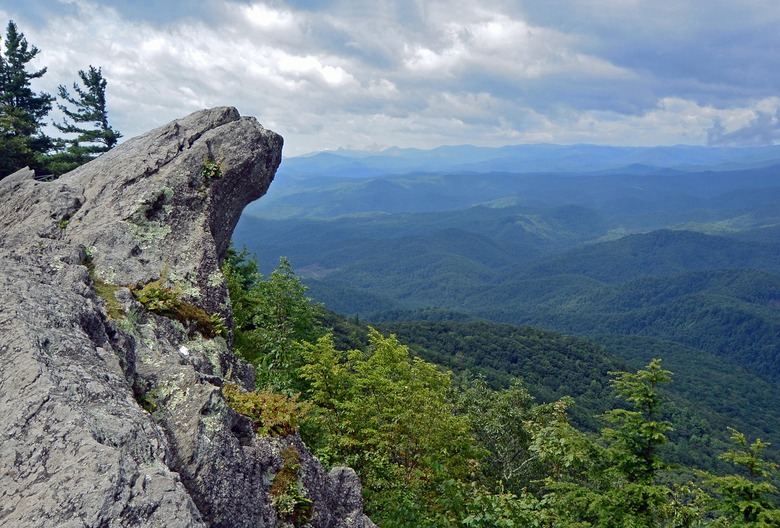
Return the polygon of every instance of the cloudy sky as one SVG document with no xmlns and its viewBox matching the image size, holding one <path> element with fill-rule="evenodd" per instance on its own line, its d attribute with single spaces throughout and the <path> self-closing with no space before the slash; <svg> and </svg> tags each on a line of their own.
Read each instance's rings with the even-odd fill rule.
<svg viewBox="0 0 780 528">
<path fill-rule="evenodd" d="M 108 81 L 109 119 L 127 138 L 201 108 L 230 104 L 285 137 L 285 156 L 327 149 L 379 149 L 391 146 L 429 148 L 441 145 L 471 144 L 490 146 L 523 143 L 586 143 L 624 145 L 712 144 L 761 145 L 780 142 L 780 2 L 774 0 L 335 0 L 0 0 L 0 20 L 14 20 L 30 42 L 41 50 L 36 65 L 49 68 L 34 88 L 54 94 L 58 84 L 71 84 L 88 65 L 101 66 Z"/>
</svg>

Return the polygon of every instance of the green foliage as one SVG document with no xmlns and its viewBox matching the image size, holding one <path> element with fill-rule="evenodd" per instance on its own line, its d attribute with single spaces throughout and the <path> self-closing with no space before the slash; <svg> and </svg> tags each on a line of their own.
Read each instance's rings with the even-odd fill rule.
<svg viewBox="0 0 780 528">
<path fill-rule="evenodd" d="M 78 74 L 83 87 L 77 83 L 73 83 L 74 97 L 63 84 L 58 86 L 59 98 L 73 106 L 72 110 L 62 104 L 58 104 L 58 108 L 64 113 L 67 118 L 63 124 L 54 124 L 61 132 L 79 135 L 73 140 L 66 141 L 72 146 L 82 147 L 83 153 L 88 158 L 111 149 L 122 135 L 111 127 L 108 123 L 105 94 L 107 81 L 102 74 L 102 69 L 90 65 L 87 72 L 80 70 Z M 83 128 L 76 124 L 91 124 L 92 128 Z"/>
<path fill-rule="evenodd" d="M 242 238 L 253 250 L 267 254 L 282 251 L 311 273 L 310 292 L 332 310 L 374 322 L 429 318 L 437 308 L 442 318 L 454 312 L 502 323 L 527 324 L 580 335 L 609 334 L 652 336 L 727 358 L 764 376 L 780 377 L 780 362 L 777 355 L 780 316 L 772 307 L 780 294 L 780 261 L 776 258 L 777 232 L 765 227 L 749 232 L 750 238 L 761 237 L 762 243 L 746 240 L 747 236 L 717 236 L 671 228 L 652 210 L 646 210 L 637 229 L 644 233 L 621 237 L 609 232 L 632 221 L 631 211 L 615 212 L 613 208 L 590 205 L 589 214 L 570 215 L 559 209 L 578 194 L 590 200 L 596 194 L 583 183 L 594 184 L 593 180 L 573 178 L 558 183 L 577 187 L 561 199 L 557 189 L 548 189 L 549 206 L 481 207 L 423 214 L 354 216 L 324 220 L 265 221 L 247 217 Z M 749 187 L 770 184 L 739 172 L 720 181 L 740 189 L 740 196 L 771 195 L 776 203 L 780 190 L 773 182 L 764 194 Z M 733 211 L 727 204 L 736 199 L 736 193 L 722 196 L 707 213 L 732 219 Z M 448 195 L 454 175 L 439 176 L 439 183 L 448 189 L 436 191 Z M 760 217 L 762 212 L 744 202 L 739 205 L 751 218 Z M 528 219 L 533 217 L 545 228 L 538 234 L 529 231 Z M 647 192 L 664 192 L 662 184 L 655 188 L 653 179 L 645 181 Z M 776 206 L 764 225 L 776 225 L 780 218 Z M 702 210 L 681 210 L 682 217 L 702 215 Z M 710 180 L 694 184 L 701 192 L 715 183 Z M 324 201 L 320 193 L 296 197 Z M 626 185 L 622 178 L 608 178 L 617 186 Z"/>
<path fill-rule="evenodd" d="M 227 329 L 224 319 L 218 314 L 210 314 L 201 308 L 182 300 L 180 292 L 172 288 L 163 285 L 165 277 L 155 280 L 143 285 L 134 285 L 129 288 L 136 299 L 150 311 L 169 318 L 176 320 L 200 333 L 205 337 L 212 338 L 219 335 L 227 337 Z"/>
<path fill-rule="evenodd" d="M 121 319 L 126 314 L 121 304 L 116 298 L 115 293 L 122 288 L 120 286 L 112 285 L 100 279 L 93 274 L 92 278 L 95 294 L 106 301 L 106 312 L 109 318 L 116 319 Z"/>
<path fill-rule="evenodd" d="M 663 386 L 672 378 L 656 358 L 637 372 L 617 371 L 604 351 L 583 341 L 536 330 L 473 322 L 385 325 L 405 331 L 404 336 L 417 343 L 414 351 L 463 370 L 482 368 L 491 377 L 463 378 L 453 385 L 450 374 L 416 356 L 394 336 L 386 337 L 374 329 L 361 331 L 357 318 L 348 320 L 326 313 L 328 324 L 339 330 L 338 343 L 331 333 L 314 340 L 297 339 L 290 359 L 267 373 L 268 386 L 298 388 L 312 409 L 300 423 L 301 437 L 326 466 L 349 465 L 356 470 L 363 484 L 367 513 L 382 527 L 526 526 L 543 527 L 669 527 L 740 526 L 728 504 L 747 489 L 733 474 L 704 480 L 716 499 L 712 499 L 697 481 L 685 482 L 685 474 L 673 472 L 665 459 L 673 433 L 670 417 L 686 416 L 684 407 L 668 412 L 662 404 Z M 233 252 L 225 264 L 237 324 L 254 331 L 262 323 L 269 335 L 286 336 L 285 327 L 272 317 L 258 316 L 257 308 L 275 305 L 269 299 L 293 290 L 290 280 L 279 282 L 284 288 L 256 288 L 261 279 L 255 262 Z M 544 368 L 550 378 L 536 377 L 533 385 L 549 396 L 576 391 L 578 398 L 590 397 L 601 402 L 604 426 L 598 435 L 580 431 L 569 422 L 569 410 L 577 408 L 570 397 L 560 397 L 538 405 L 527 388 L 505 372 L 533 374 Z M 301 500 L 291 474 L 279 480 L 277 507 L 289 514 Z M 763 524 L 743 524 L 747 526 L 773 526 L 776 505 L 768 498 L 775 490 L 762 481 L 757 489 Z M 262 403 L 243 412 L 262 424 Z M 543 387 L 560 379 L 557 393 Z M 745 460 L 744 456 L 726 455 L 724 461 Z M 628 408 L 616 408 L 613 401 L 624 400 Z M 758 463 L 749 467 L 775 469 Z M 294 299 L 306 298 L 299 289 Z M 609 370 L 613 380 L 603 380 Z"/>
<path fill-rule="evenodd" d="M 106 302 L 106 313 L 109 318 L 118 320 L 124 318 L 126 314 L 122 305 L 116 298 L 115 293 L 121 289 L 121 286 L 113 285 L 102 280 L 95 272 L 91 251 L 88 248 L 85 253 L 85 258 L 83 263 L 87 268 L 90 277 L 92 281 L 95 294 Z"/>
<path fill-rule="evenodd" d="M 201 171 L 201 176 L 206 179 L 218 178 L 222 176 L 222 171 L 220 165 L 208 159 L 204 164 L 204 165 Z"/>
<path fill-rule="evenodd" d="M 219 163 L 207 158 L 199 174 L 200 178 L 198 186 L 198 190 L 202 199 L 206 199 L 207 195 L 206 191 L 214 179 L 222 178 L 222 169 Z"/>
<path fill-rule="evenodd" d="M 227 337 L 229 333 L 229 330 L 224 317 L 218 313 L 213 313 L 209 315 L 209 321 L 207 327 L 210 333 L 224 337 Z"/>
<path fill-rule="evenodd" d="M 615 467 L 629 483 L 648 484 L 654 481 L 658 471 L 663 468 L 658 456 L 657 448 L 667 442 L 666 432 L 672 430 L 672 425 L 667 421 L 659 420 L 659 414 L 661 401 L 658 392 L 659 384 L 670 382 L 671 372 L 661 369 L 659 359 L 653 359 L 646 368 L 635 373 L 623 372 L 614 372 L 611 384 L 616 394 L 632 404 L 633 410 L 615 409 L 605 413 L 606 420 L 618 427 L 614 428 L 605 428 L 602 433 L 610 442 L 610 454 Z"/>
<path fill-rule="evenodd" d="M 313 519 L 314 513 L 313 503 L 305 494 L 298 480 L 300 465 L 300 454 L 294 446 L 288 446 L 281 451 L 283 465 L 274 477 L 273 482 L 269 491 L 272 498 L 272 503 L 276 510 L 278 516 L 285 521 L 292 522 L 294 526 L 301 526 Z"/>
<path fill-rule="evenodd" d="M 300 420 L 310 411 L 307 403 L 298 401 L 298 395 L 288 396 L 276 393 L 253 391 L 244 391 L 236 384 L 229 384 L 222 387 L 222 392 L 228 405 L 237 412 L 250 418 L 254 423 L 257 433 L 261 435 L 284 436 L 293 433 L 298 427 Z"/>
<path fill-rule="evenodd" d="M 606 411 L 614 403 L 607 380 L 608 372 L 627 368 L 626 364 L 608 355 L 604 349 L 587 341 L 536 328 L 496 324 L 483 321 L 463 322 L 399 322 L 378 324 L 377 328 L 384 332 L 394 333 L 420 357 L 459 373 L 481 374 L 491 389 L 506 388 L 516 379 L 522 378 L 524 386 L 535 399 L 545 402 L 552 402 L 568 396 L 574 397 L 576 401 L 568 410 L 576 426 L 596 431 L 599 425 L 595 416 Z"/>
<path fill-rule="evenodd" d="M 26 166 L 39 171 L 42 167 L 38 159 L 52 146 L 51 140 L 42 132 L 43 120 L 51 109 L 53 97 L 46 93 L 34 93 L 31 87 L 31 81 L 41 77 L 47 72 L 46 67 L 36 71 L 28 71 L 28 65 L 38 54 L 40 50 L 29 43 L 13 21 L 9 21 L 6 31 L 5 41 L 0 57 L 0 178 Z"/>
<path fill-rule="evenodd" d="M 475 457 L 479 452 L 469 433 L 469 422 L 464 416 L 455 416 L 453 404 L 449 400 L 450 378 L 430 364 L 410 356 L 408 348 L 400 344 L 395 337 L 385 337 L 371 329 L 368 350 L 337 351 L 330 335 L 304 347 L 305 364 L 299 369 L 300 375 L 309 385 L 307 394 L 314 404 L 312 420 L 301 429 L 304 438 L 322 460 L 330 464 L 348 464 L 357 471 L 363 481 L 368 510 L 376 522 L 383 526 L 420 526 L 431 514 L 430 508 L 438 494 L 438 486 L 447 479 L 466 479 L 473 469 Z"/>
<path fill-rule="evenodd" d="M 658 385 L 669 380 L 672 374 L 660 368 L 660 360 L 654 360 L 645 368 L 635 373 L 615 372 L 611 383 L 616 394 L 632 404 L 632 410 L 615 409 L 606 413 L 605 418 L 617 427 L 602 429 L 600 446 L 576 439 L 577 433 L 567 428 L 546 429 L 543 442 L 535 442 L 534 447 L 543 459 L 572 460 L 586 456 L 584 471 L 566 475 L 552 475 L 546 478 L 547 493 L 544 498 L 546 516 L 556 520 L 555 526 L 566 521 L 583 523 L 582 526 L 611 526 L 652 527 L 665 525 L 674 514 L 670 499 L 670 489 L 658 482 L 658 472 L 663 468 L 655 449 L 666 441 L 665 433 L 671 425 L 657 420 L 660 402 L 657 392 Z M 562 432 L 566 434 L 557 445 L 567 447 L 562 451 L 550 437 L 551 432 Z M 574 458 L 566 453 L 572 446 L 577 450 Z M 553 452 L 544 451 L 553 445 Z"/>
<path fill-rule="evenodd" d="M 674 371 L 674 383 L 661 390 L 670 403 L 662 412 L 664 418 L 673 422 L 676 429 L 668 433 L 670 442 L 661 449 L 669 462 L 716 472 L 728 471 L 730 466 L 717 458 L 718 454 L 730 448 L 731 442 L 727 427 L 733 427 L 753 436 L 767 435 L 771 437 L 780 434 L 776 426 L 780 424 L 780 393 L 775 382 L 759 377 L 724 360 L 694 349 L 651 338 L 600 335 L 598 340 L 610 350 L 618 350 L 632 368 L 639 368 L 655 357 L 663 357 L 665 366 Z M 772 445 L 767 451 L 767 457 L 777 462 L 778 451 Z"/>
<path fill-rule="evenodd" d="M 670 441 L 659 447 L 660 455 L 669 463 L 681 466 L 681 470 L 690 473 L 689 467 L 718 472 L 728 471 L 727 465 L 716 458 L 730 443 L 726 427 L 733 426 L 753 436 L 780 434 L 780 392 L 772 381 L 760 378 L 721 359 L 694 349 L 647 337 L 608 335 L 586 340 L 526 326 L 505 325 L 482 321 L 444 322 L 427 321 L 423 322 L 389 322 L 375 325 L 383 333 L 393 333 L 418 356 L 455 372 L 456 378 L 467 374 L 484 376 L 491 389 L 507 388 L 514 378 L 522 378 L 524 387 L 538 401 L 548 403 L 570 395 L 575 401 L 567 410 L 572 426 L 587 432 L 598 432 L 603 425 L 597 417 L 618 404 L 609 384 L 609 372 L 641 369 L 655 357 L 664 357 L 664 365 L 675 372 L 674 383 L 662 385 L 658 392 L 671 404 L 660 408 L 660 419 L 675 423 L 675 430 L 666 433 Z M 337 330 L 336 342 L 360 343 L 354 339 L 346 340 L 356 329 L 331 319 L 328 323 Z M 778 452 L 773 444 L 766 453 L 768 458 L 777 462 Z M 620 359 L 609 352 L 620 351 Z"/>
<path fill-rule="evenodd" d="M 508 492 L 494 492 L 475 482 L 466 482 L 450 479 L 443 483 L 435 500 L 434 512 L 427 526 L 444 527 L 507 528 L 539 526 L 537 516 L 537 502 L 525 493 L 520 497 Z"/>
<path fill-rule="evenodd" d="M 302 343 L 315 340 L 322 333 L 316 324 L 319 310 L 306 295 L 306 286 L 296 277 L 288 260 L 280 259 L 279 267 L 265 279 L 258 273 L 256 260 L 248 259 L 246 251 L 239 253 L 230 248 L 222 265 L 232 303 L 234 319 L 234 350 L 241 357 L 256 367 L 256 383 L 259 388 L 272 387 L 279 390 L 296 392 L 298 386 L 295 370 L 301 363 L 300 347 Z"/>
<path fill-rule="evenodd" d="M 152 390 L 148 390 L 141 392 L 136 392 L 135 396 L 137 401 L 142 408 L 150 414 L 154 413 L 157 408 L 157 403 L 159 396 L 157 388 Z"/>
<path fill-rule="evenodd" d="M 712 503 L 713 509 L 721 514 L 719 520 L 723 525 L 745 527 L 780 527 L 780 510 L 775 502 L 771 501 L 769 497 L 777 494 L 778 488 L 766 480 L 777 470 L 777 464 L 762 459 L 763 451 L 770 445 L 757 438 L 751 445 L 744 434 L 731 428 L 732 439 L 736 445 L 734 449 L 723 454 L 719 457 L 740 468 L 745 473 L 720 476 L 703 474 L 705 484 L 714 490 L 715 496 Z"/>
<path fill-rule="evenodd" d="M 75 168 L 114 146 L 122 135 L 108 125 L 105 94 L 107 81 L 102 75 L 102 69 L 89 66 L 88 72 L 78 71 L 83 87 L 73 83 L 74 97 L 63 84 L 58 87 L 59 98 L 73 108 L 57 103 L 58 108 L 67 116 L 63 124 L 55 123 L 55 127 L 67 134 L 78 134 L 75 139 L 52 139 L 43 133 L 44 119 L 50 111 L 55 98 L 46 92 L 36 93 L 31 89 L 31 81 L 41 78 L 47 71 L 45 67 L 36 71 L 29 71 L 27 65 L 37 57 L 40 50 L 29 43 L 13 21 L 8 22 L 3 49 L 0 53 L 0 178 L 26 166 L 30 167 L 40 175 L 48 173 L 59 175 Z M 85 128 L 84 124 L 91 124 L 92 128 Z"/>
<path fill-rule="evenodd" d="M 152 281 L 140 287 L 133 288 L 132 290 L 137 300 L 149 310 L 167 316 L 171 316 L 179 309 L 179 293 L 175 292 L 169 287 L 162 286 L 162 281 Z"/>
<path fill-rule="evenodd" d="M 456 411 L 468 417 L 473 436 L 487 452 L 480 459 L 481 481 L 492 490 L 506 490 L 519 494 L 544 477 L 549 469 L 533 450 L 533 442 L 541 430 L 566 420 L 566 409 L 572 403 L 570 398 L 548 404 L 537 405 L 534 399 L 519 380 L 515 380 L 509 388 L 497 391 L 491 390 L 482 376 L 466 383 L 456 391 Z"/>
<path fill-rule="evenodd" d="M 53 123 L 56 128 L 66 134 L 78 134 L 74 139 L 59 139 L 56 145 L 57 152 L 47 157 L 47 164 L 52 173 L 57 175 L 70 171 L 112 148 L 123 135 L 108 125 L 108 116 L 105 93 L 107 82 L 102 73 L 102 69 L 90 65 L 87 72 L 80 70 L 78 74 L 84 87 L 74 82 L 72 86 L 76 96 L 72 95 L 63 84 L 58 87 L 59 98 L 73 107 L 73 110 L 61 103 L 56 104 L 66 117 L 63 123 Z"/>
</svg>

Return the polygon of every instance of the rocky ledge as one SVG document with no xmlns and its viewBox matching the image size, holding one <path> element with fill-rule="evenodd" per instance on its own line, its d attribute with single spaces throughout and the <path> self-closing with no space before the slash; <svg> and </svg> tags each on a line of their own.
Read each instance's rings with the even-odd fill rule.
<svg viewBox="0 0 780 528">
<path fill-rule="evenodd" d="M 349 467 L 326 472 L 295 434 L 277 437 L 256 436 L 252 422 L 227 406 L 220 387 L 229 381 L 251 389 L 254 372 L 231 353 L 231 305 L 219 266 L 244 205 L 264 195 L 281 160 L 282 138 L 229 107 L 201 111 L 135 138 L 53 182 L 37 181 L 30 170 L 22 170 L 0 181 L 0 527 L 269 527 L 273 526 L 374 527 L 363 513 L 359 479 Z M 147 293 L 174 292 L 177 300 L 192 310 L 192 317 L 170 318 L 152 312 L 132 294 L 147 287 Z M 275 481 L 283 477 L 296 483 L 297 497 L 280 497 Z M 295 499 L 306 506 L 305 511 L 295 507 Z"/>
</svg>

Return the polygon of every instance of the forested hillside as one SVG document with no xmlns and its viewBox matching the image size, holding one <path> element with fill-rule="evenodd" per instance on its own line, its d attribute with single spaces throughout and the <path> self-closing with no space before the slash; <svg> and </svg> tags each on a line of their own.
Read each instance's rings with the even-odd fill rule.
<svg viewBox="0 0 780 528">
<path fill-rule="evenodd" d="M 780 160 L 773 150 L 714 152 L 667 149 L 660 165 L 647 158 L 622 167 L 619 160 L 648 153 L 581 148 L 552 150 L 564 156 L 549 172 L 522 172 L 519 158 L 495 159 L 483 151 L 463 151 L 487 161 L 483 171 L 463 172 L 463 165 L 435 173 L 435 155 L 416 161 L 405 158 L 390 167 L 412 169 L 398 176 L 381 172 L 378 158 L 318 156 L 291 164 L 289 176 L 266 204 L 247 209 L 234 235 L 235 242 L 260 255 L 261 271 L 269 273 L 280 255 L 288 257 L 316 300 L 334 312 L 324 325 L 334 330 L 333 341 L 317 345 L 336 372 L 354 372 L 352 348 L 370 358 L 380 339 L 362 326 L 369 321 L 385 336 L 394 334 L 413 356 L 452 371 L 451 389 L 482 401 L 519 397 L 529 411 L 526 422 L 566 410 L 565 439 L 550 432 L 554 420 L 517 434 L 532 441 L 526 448 L 545 459 L 542 437 L 561 443 L 564 473 L 574 469 L 577 476 L 546 473 L 539 465 L 507 489 L 511 496 L 493 496 L 488 500 L 522 519 L 515 507 L 536 512 L 525 518 L 529 525 L 548 514 L 570 527 L 576 518 L 586 526 L 707 526 L 719 517 L 701 491 L 719 480 L 695 472 L 729 473 L 738 455 L 717 456 L 738 441 L 747 456 L 780 460 L 775 446 L 751 443 L 750 437 L 777 443 L 780 436 L 780 259 L 780 209 Z M 632 389 L 620 393 L 614 372 L 638 372 L 632 382 L 653 379 L 651 392 L 667 402 L 647 416 L 660 436 L 644 476 L 605 469 L 620 456 L 621 431 L 641 416 L 617 410 L 628 400 L 637 403 Z M 629 487 L 640 482 L 663 486 L 636 490 L 655 518 L 653 522 L 617 510 L 634 500 L 610 487 L 618 481 Z M 606 473 L 596 474 L 568 448 L 575 446 L 596 455 Z M 571 172 L 574 158 L 582 161 L 584 153 L 594 154 L 586 172 Z M 580 478 L 600 482 L 600 497 L 579 486 Z M 471 423 L 495 428 L 475 417 L 488 410 L 472 408 Z M 527 493 L 544 499 L 554 513 L 534 502 Z M 577 500 L 592 501 L 593 508 L 580 511 Z M 469 156 L 455 149 L 447 152 L 456 160 Z M 747 526 L 776 526 L 770 518 Z M 662 374 L 657 357 L 675 376 Z M 605 517 L 591 510 L 603 507 L 612 512 Z M 501 489 L 479 479 L 490 493 Z M 528 166 L 541 170 L 540 155 Z M 656 461 L 678 464 L 673 471 Z M 334 412 L 343 404 L 327 403 Z"/>
<path fill-rule="evenodd" d="M 640 359 L 641 353 L 621 360 L 588 341 L 537 329 L 480 322 L 440 323 L 389 323 L 381 332 L 323 309 L 306 297 L 306 290 L 285 259 L 267 278 L 257 275 L 255 262 L 231 251 L 224 267 L 235 314 L 235 352 L 256 366 L 257 391 L 244 392 L 231 385 L 222 389 L 230 406 L 254 420 L 259 434 L 284 437 L 297 431 L 327 466 L 350 464 L 362 479 L 367 512 L 383 527 L 595 526 L 778 526 L 780 515 L 776 502 L 775 469 L 767 443 L 732 426 L 756 418 L 744 415 L 729 424 L 730 414 L 699 400 L 703 386 L 687 383 L 685 390 L 671 389 L 675 375 L 654 358 L 635 372 L 621 368 Z M 285 491 L 292 518 L 306 519 L 311 503 L 304 494 Z M 697 369 L 718 371 L 712 360 L 699 355 Z M 774 392 L 763 394 L 765 409 L 776 409 Z M 726 382 L 743 383 L 740 375 L 719 370 Z M 645 353 L 656 353 L 660 347 L 642 347 Z M 744 399 L 734 398 L 730 404 L 744 405 Z"/>
<path fill-rule="evenodd" d="M 507 243 L 470 230 L 451 228 L 424 234 L 395 237 L 371 235 L 373 230 L 354 227 L 349 239 L 339 221 L 310 222 L 313 233 L 303 241 L 295 237 L 295 229 L 281 228 L 290 241 L 288 247 L 278 243 L 260 245 L 255 237 L 281 237 L 272 222 L 245 220 L 239 231 L 242 241 L 262 254 L 284 254 L 294 261 L 319 300 L 335 311 L 381 321 L 401 317 L 399 312 L 438 307 L 506 323 L 527 324 L 578 334 L 608 333 L 653 336 L 725 356 L 772 378 L 780 375 L 778 356 L 780 281 L 778 274 L 778 244 L 684 231 L 658 231 L 628 236 L 613 241 L 594 243 L 557 255 L 522 239 Z M 547 255 L 532 261 L 533 255 Z"/>
<path fill-rule="evenodd" d="M 415 318 L 419 310 L 442 309 L 504 323 L 527 324 L 580 335 L 611 334 L 653 337 L 719 355 L 771 379 L 780 376 L 780 319 L 776 308 L 780 294 L 780 239 L 775 226 L 780 223 L 778 169 L 769 150 L 720 153 L 717 165 L 706 165 L 706 154 L 699 151 L 685 164 L 686 149 L 666 151 L 665 166 L 635 165 L 619 168 L 614 165 L 638 152 L 607 156 L 596 148 L 599 171 L 580 173 L 411 173 L 398 176 L 339 178 L 338 164 L 321 165 L 305 159 L 294 165 L 286 185 L 265 206 L 247 210 L 235 234 L 236 241 L 263 256 L 263 266 L 270 266 L 280 254 L 290 258 L 317 298 L 336 312 L 378 321 Z M 323 178 L 302 177 L 304 162 L 325 172 Z M 287 219 L 278 219 L 281 209 L 297 203 L 302 209 Z M 349 215 L 342 215 L 341 204 L 349 204 Z"/>
<path fill-rule="evenodd" d="M 673 404 L 666 410 L 665 417 L 677 425 L 673 446 L 669 446 L 668 461 L 709 469 L 717 453 L 725 448 L 729 426 L 762 438 L 775 438 L 780 431 L 780 394 L 775 383 L 757 378 L 747 369 L 726 365 L 716 356 L 666 341 L 634 336 L 602 335 L 581 339 L 535 328 L 472 321 L 468 322 L 399 322 L 378 324 L 378 329 L 395 335 L 420 357 L 457 372 L 483 375 L 493 388 L 503 388 L 519 377 L 531 394 L 540 401 L 551 402 L 566 396 L 574 396 L 574 405 L 568 410 L 573 423 L 586 430 L 597 430 L 599 422 L 597 416 L 616 405 L 607 383 L 610 371 L 639 369 L 656 357 L 664 358 L 664 365 L 675 373 L 674 382 L 661 391 Z M 780 459 L 780 453 L 773 449 L 770 456 Z"/>
</svg>

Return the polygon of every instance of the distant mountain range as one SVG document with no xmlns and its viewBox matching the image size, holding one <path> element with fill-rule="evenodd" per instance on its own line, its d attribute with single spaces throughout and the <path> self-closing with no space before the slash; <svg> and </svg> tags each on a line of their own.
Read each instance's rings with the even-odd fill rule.
<svg viewBox="0 0 780 528">
<path fill-rule="evenodd" d="M 281 255 L 289 257 L 317 299 L 340 313 L 384 320 L 405 319 L 418 310 L 437 308 L 505 323 L 530 324 L 578 334 L 615 333 L 658 337 L 732 358 L 744 365 L 780 378 L 780 315 L 770 307 L 780 302 L 780 147 L 750 148 L 661 147 L 655 148 L 535 145 L 497 148 L 447 147 L 432 150 L 390 149 L 379 154 L 348 152 L 323 153 L 284 161 L 269 195 L 247 208 L 233 237 L 261 257 L 261 269 L 267 274 Z M 496 169 L 514 167 L 514 173 Z"/>
<path fill-rule="evenodd" d="M 377 153 L 371 152 L 341 150 L 322 152 L 286 159 L 280 169 L 279 176 L 291 176 L 366 177 L 417 172 L 508 172 L 517 173 L 540 172 L 589 172 L 619 170 L 643 171 L 664 168 L 682 171 L 729 170 L 759 167 L 780 160 L 780 146 L 748 148 L 685 146 L 639 147 L 620 147 L 589 145 L 566 145 L 536 144 L 532 145 L 516 145 L 493 148 L 466 145 L 441 147 L 430 150 L 391 148 Z"/>
<path fill-rule="evenodd" d="M 490 149 L 466 146 L 430 150 L 391 149 L 378 154 L 338 151 L 284 160 L 267 197 L 247 207 L 234 234 L 235 243 L 259 255 L 261 271 L 269 274 L 281 256 L 288 257 L 315 299 L 334 311 L 398 332 L 424 356 L 453 369 L 474 369 L 499 379 L 510 374 L 527 378 L 540 398 L 559 386 L 597 402 L 602 400 L 589 389 L 590 380 L 576 380 L 585 356 L 594 364 L 627 362 L 639 369 L 652 357 L 662 357 L 679 372 L 680 390 L 716 429 L 732 422 L 777 441 L 780 429 L 773 417 L 780 372 L 780 147 L 750 148 L 661 147 L 653 148 L 534 145 Z M 556 361 L 575 363 L 541 372 L 546 356 L 511 359 L 511 343 L 535 338 L 536 332 L 518 324 L 575 335 L 606 347 L 595 352 L 580 344 L 553 347 Z M 585 406 L 578 419 L 586 420 L 592 407 Z"/>
<path fill-rule="evenodd" d="M 762 200 L 766 209 L 777 203 L 777 196 L 765 196 L 764 189 L 777 186 L 780 163 L 780 147 L 748 148 L 667 147 L 645 148 L 536 145 L 497 148 L 461 147 L 442 147 L 434 150 L 392 149 L 379 154 L 347 152 L 323 153 L 284 160 L 267 196 L 247 208 L 245 215 L 267 218 L 328 218 L 344 215 L 458 210 L 477 205 L 503 207 L 508 205 L 569 204 L 630 210 L 644 206 L 665 213 L 671 209 L 692 209 L 691 200 L 705 200 L 731 192 L 748 194 L 741 199 L 752 207 Z M 725 201 L 736 202 L 739 196 L 724 196 Z"/>
</svg>

